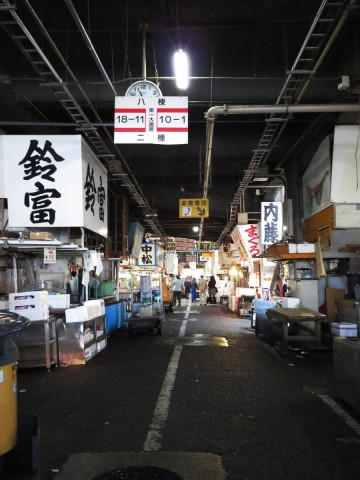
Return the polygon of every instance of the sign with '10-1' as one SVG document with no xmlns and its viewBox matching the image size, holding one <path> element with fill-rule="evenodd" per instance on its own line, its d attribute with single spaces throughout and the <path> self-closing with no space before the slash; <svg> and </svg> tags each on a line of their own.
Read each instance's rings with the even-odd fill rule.
<svg viewBox="0 0 360 480">
<path fill-rule="evenodd" d="M 114 138 L 114 143 L 134 143 L 138 144 L 145 143 L 169 145 L 170 144 L 188 144 L 188 97 L 152 97 L 126 96 L 124 97 L 115 97 Z"/>
</svg>

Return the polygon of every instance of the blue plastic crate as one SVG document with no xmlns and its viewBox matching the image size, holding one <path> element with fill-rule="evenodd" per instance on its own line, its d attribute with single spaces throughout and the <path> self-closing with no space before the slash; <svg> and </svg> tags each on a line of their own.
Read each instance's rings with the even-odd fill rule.
<svg viewBox="0 0 360 480">
<path fill-rule="evenodd" d="M 106 322 L 106 333 L 109 334 L 115 330 L 119 328 L 119 319 L 118 308 L 118 304 L 114 304 L 109 306 L 105 306 Z"/>
</svg>

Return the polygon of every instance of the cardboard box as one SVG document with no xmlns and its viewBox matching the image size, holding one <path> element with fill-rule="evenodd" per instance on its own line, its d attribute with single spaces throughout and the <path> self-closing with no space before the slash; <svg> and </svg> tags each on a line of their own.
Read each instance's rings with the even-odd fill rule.
<svg viewBox="0 0 360 480">
<path fill-rule="evenodd" d="M 300 299 L 295 297 L 283 297 L 282 300 L 282 307 L 285 308 L 299 308 L 300 306 Z"/>
<path fill-rule="evenodd" d="M 358 335 L 358 329 L 357 324 L 354 324 L 346 322 L 339 323 L 333 322 L 331 325 L 331 333 L 336 336 L 351 337 L 357 337 Z"/>
<path fill-rule="evenodd" d="M 48 232 L 30 231 L 30 235 L 29 239 L 32 240 L 52 240 L 52 233 Z"/>
<path fill-rule="evenodd" d="M 311 243 L 300 243 L 302 244 L 297 244 L 297 253 L 315 253 L 315 244 Z"/>
</svg>

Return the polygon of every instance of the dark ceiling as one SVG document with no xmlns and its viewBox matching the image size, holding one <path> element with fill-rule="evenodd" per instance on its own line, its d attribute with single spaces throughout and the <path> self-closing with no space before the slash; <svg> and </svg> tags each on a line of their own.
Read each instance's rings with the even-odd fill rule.
<svg viewBox="0 0 360 480">
<path fill-rule="evenodd" d="M 143 1 L 103 0 L 30 0 L 16 1 L 0 0 L 0 90 L 1 128 L 5 134 L 79 133 L 76 124 L 54 93 L 54 89 L 38 86 L 52 80 L 42 75 L 16 43 L 22 23 L 36 41 L 38 46 L 83 110 L 107 151 L 116 157 L 100 157 L 109 169 L 109 186 L 117 194 L 134 196 L 134 187 L 141 198 L 130 202 L 131 217 L 139 220 L 144 212 L 157 211 L 157 215 L 146 229 L 172 236 L 197 238 L 191 227 L 200 223 L 197 219 L 178 219 L 178 202 L 180 198 L 201 198 L 203 194 L 207 123 L 204 114 L 212 105 L 274 105 L 314 22 L 318 21 L 316 50 L 309 44 L 303 55 L 312 54 L 312 63 L 302 66 L 303 74 L 288 100 L 283 96 L 279 103 L 320 104 L 358 102 L 357 89 L 339 91 L 338 78 L 346 73 L 358 87 L 360 66 L 359 17 L 358 1 L 284 0 L 226 0 L 222 2 L 211 0 L 151 0 Z M 202 240 L 216 242 L 239 208 L 252 212 L 260 211 L 255 189 L 245 189 L 245 205 L 232 207 L 235 195 L 266 127 L 269 114 L 220 116 L 215 122 L 208 193 L 211 216 L 204 221 Z M 146 49 L 146 78 L 158 82 L 164 96 L 188 95 L 189 104 L 189 141 L 187 145 L 162 146 L 158 145 L 113 145 L 114 90 L 121 97 L 131 83 L 142 78 L 144 29 Z M 324 135 L 331 132 L 338 116 L 330 113 L 320 116 L 316 113 L 302 113 L 287 118 L 281 135 L 273 136 L 271 153 L 262 156 L 260 164 L 267 164 L 271 174 L 280 173 L 279 164 L 286 172 L 288 153 L 301 157 L 301 151 L 311 143 L 319 143 Z M 179 46 L 188 52 L 191 64 L 190 86 L 185 93 L 176 89 L 172 69 L 172 55 Z M 70 11 L 73 6 L 109 79 L 105 80 Z M 131 188 L 124 187 L 123 176 L 112 175 L 119 171 L 127 173 Z M 326 55 L 321 55 L 335 30 L 334 38 Z M 14 4 L 17 10 L 12 11 L 6 8 Z M 139 203 L 145 202 L 147 208 L 139 208 Z"/>
</svg>

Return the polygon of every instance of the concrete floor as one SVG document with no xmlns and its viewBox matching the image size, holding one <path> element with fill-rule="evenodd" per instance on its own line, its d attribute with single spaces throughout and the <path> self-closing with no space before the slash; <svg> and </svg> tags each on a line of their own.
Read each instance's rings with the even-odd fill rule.
<svg viewBox="0 0 360 480">
<path fill-rule="evenodd" d="M 331 354 L 325 352 L 299 356 L 299 351 L 289 350 L 288 356 L 282 356 L 254 335 L 249 320 L 239 319 L 224 306 L 202 306 L 185 303 L 167 315 L 162 336 L 147 331 L 128 336 L 126 331 L 116 331 L 110 336 L 107 348 L 84 366 L 54 367 L 50 373 L 41 368 L 20 370 L 18 376 L 18 407 L 37 414 L 40 420 L 41 440 L 41 475 L 25 478 L 91 480 L 101 473 L 126 465 L 152 465 L 167 468 L 177 473 L 185 480 L 251 480 L 358 479 L 360 472 L 360 434 L 346 423 L 323 399 L 333 399 L 358 422 L 360 418 L 340 402 L 335 396 Z M 10 473 L 7 478 L 21 478 Z"/>
</svg>

